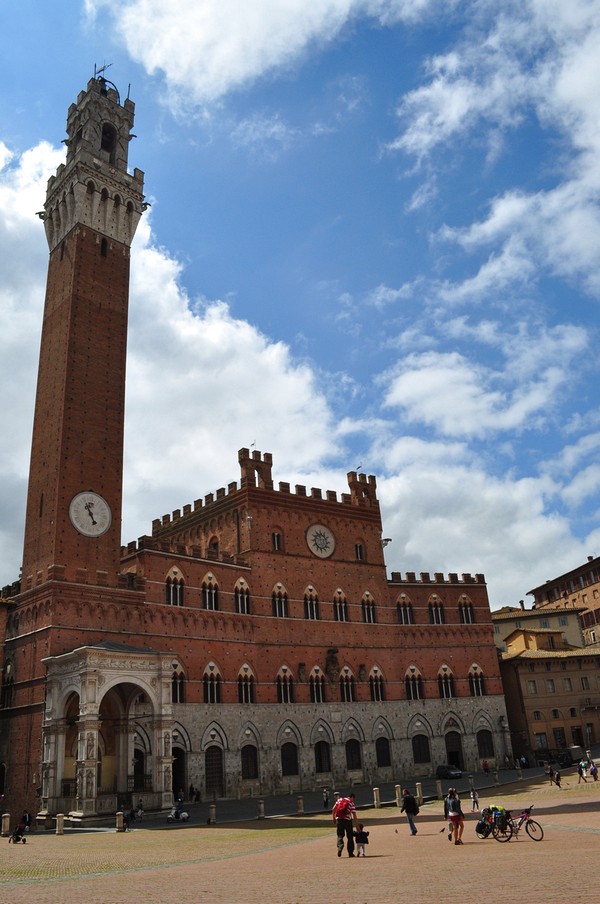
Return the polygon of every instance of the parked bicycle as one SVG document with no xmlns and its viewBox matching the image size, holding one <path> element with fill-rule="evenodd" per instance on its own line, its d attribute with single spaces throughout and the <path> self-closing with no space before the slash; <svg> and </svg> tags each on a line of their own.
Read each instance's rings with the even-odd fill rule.
<svg viewBox="0 0 600 904">
<path fill-rule="evenodd" d="M 508 812 L 508 822 L 511 826 L 512 831 L 511 835 L 517 836 L 524 824 L 526 832 L 533 841 L 541 841 L 544 836 L 544 831 L 540 824 L 531 818 L 531 812 L 533 805 L 525 809 L 517 816 L 513 816 Z"/>
<path fill-rule="evenodd" d="M 482 809 L 480 818 L 475 827 L 476 835 L 483 840 L 491 835 L 498 841 L 503 842 L 509 841 L 512 836 L 513 831 L 512 826 L 509 820 L 509 813 L 504 808 L 493 805 Z"/>
</svg>

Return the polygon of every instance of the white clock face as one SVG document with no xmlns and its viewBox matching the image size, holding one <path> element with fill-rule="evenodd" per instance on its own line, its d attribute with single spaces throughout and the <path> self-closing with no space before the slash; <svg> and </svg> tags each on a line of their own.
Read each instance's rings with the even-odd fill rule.
<svg viewBox="0 0 600 904">
<path fill-rule="evenodd" d="M 327 558 L 331 556 L 335 549 L 335 539 L 332 533 L 326 526 L 319 524 L 314 524 L 309 527 L 306 534 L 306 539 L 308 547 L 312 553 L 320 558 Z"/>
<path fill-rule="evenodd" d="M 110 528 L 112 518 L 109 505 L 103 497 L 93 492 L 82 492 L 73 497 L 69 507 L 69 514 L 72 524 L 78 532 L 87 537 L 100 537 Z"/>
</svg>

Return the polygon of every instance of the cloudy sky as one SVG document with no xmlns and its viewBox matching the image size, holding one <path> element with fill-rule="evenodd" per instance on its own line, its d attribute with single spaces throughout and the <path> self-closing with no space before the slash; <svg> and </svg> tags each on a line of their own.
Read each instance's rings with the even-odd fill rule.
<svg viewBox="0 0 600 904">
<path fill-rule="evenodd" d="M 140 225 L 133 252 L 128 374 L 123 542 L 150 532 L 153 519 L 238 478 L 237 449 L 251 445 L 274 454 L 274 480 L 344 491 L 347 471 L 359 468 L 378 477 L 389 571 L 484 572 L 493 607 L 517 603 L 534 586 L 600 553 L 600 410 L 597 386 L 600 275 L 600 0 L 476 0 L 74 0 L 1 4 L 0 115 L 0 367 L 4 414 L 0 458 L 0 585 L 16 579 L 20 563 L 31 424 L 48 249 L 40 219 L 47 178 L 64 158 L 66 111 L 98 65 L 136 105 L 135 141 L 130 144 L 130 165 L 145 170 L 149 210 Z"/>
</svg>

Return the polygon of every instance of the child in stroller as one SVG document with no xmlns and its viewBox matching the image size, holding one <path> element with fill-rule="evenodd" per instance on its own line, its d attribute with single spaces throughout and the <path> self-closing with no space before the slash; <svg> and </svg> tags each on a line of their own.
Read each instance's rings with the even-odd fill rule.
<svg viewBox="0 0 600 904">
<path fill-rule="evenodd" d="M 25 832 L 26 832 L 26 825 L 24 822 L 20 822 L 15 828 L 12 833 L 9 837 L 9 843 L 17 843 L 21 842 L 25 844 L 27 840 Z"/>
</svg>

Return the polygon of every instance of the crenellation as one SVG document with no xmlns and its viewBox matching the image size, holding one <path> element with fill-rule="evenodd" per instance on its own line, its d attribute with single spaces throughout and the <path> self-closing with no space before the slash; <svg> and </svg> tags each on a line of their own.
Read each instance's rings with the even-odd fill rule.
<svg viewBox="0 0 600 904">
<path fill-rule="evenodd" d="M 181 509 L 177 509 L 172 512 L 172 521 L 174 522 L 180 520 L 181 516 Z"/>
<path fill-rule="evenodd" d="M 437 585 L 442 584 L 474 584 L 472 583 L 486 584 L 484 574 L 478 574 L 474 577 L 467 573 L 462 576 L 462 580 L 459 580 L 457 573 L 451 573 L 446 577 L 442 572 L 435 572 L 432 579 L 430 572 L 421 572 L 418 579 L 415 572 L 406 572 L 406 576 L 403 580 L 401 572 L 392 571 L 390 577 L 389 584 L 433 584 Z"/>
<path fill-rule="evenodd" d="M 327 501 L 335 503 L 337 503 L 337 491 L 327 490 L 326 493 L 326 497 Z"/>
<path fill-rule="evenodd" d="M 316 499 L 319 500 L 323 498 L 322 491 L 321 489 L 315 488 L 311 488 L 311 492 L 310 495 L 312 499 Z"/>
<path fill-rule="evenodd" d="M 191 504 L 187 504 L 183 506 L 183 516 L 184 518 L 190 514 L 191 512 Z"/>
<path fill-rule="evenodd" d="M 223 487 L 216 489 L 216 499 L 219 500 L 224 498 L 226 494 L 226 491 L 224 487 Z"/>
<path fill-rule="evenodd" d="M 279 492 L 288 494 L 291 492 L 290 483 L 288 482 L 279 482 Z"/>
<path fill-rule="evenodd" d="M 296 485 L 295 487 L 295 491 L 296 495 L 302 497 L 306 497 L 307 494 L 305 485 Z"/>
<path fill-rule="evenodd" d="M 195 513 L 203 508 L 203 500 L 201 499 L 195 499 L 193 505 L 193 509 Z"/>
</svg>

